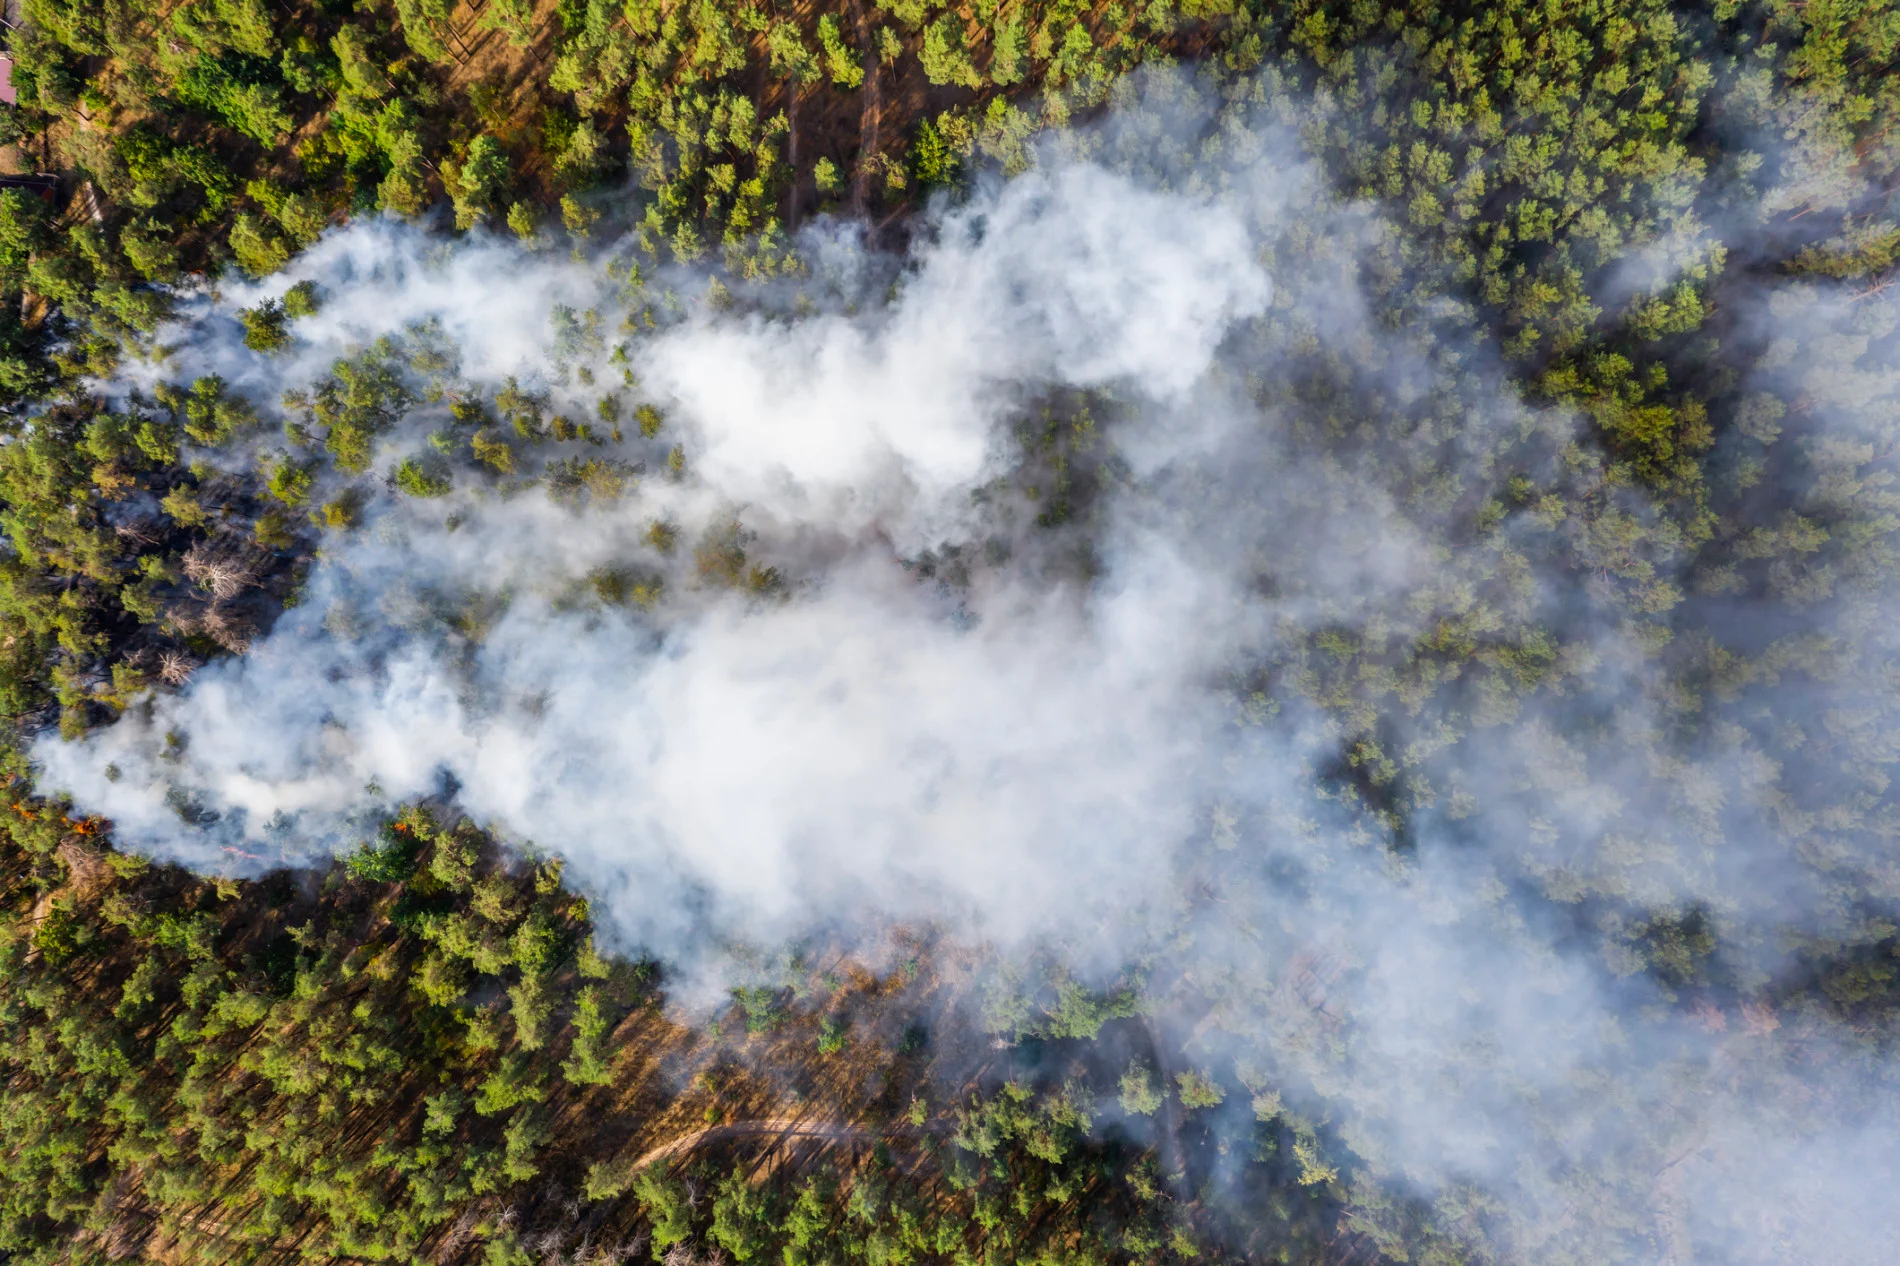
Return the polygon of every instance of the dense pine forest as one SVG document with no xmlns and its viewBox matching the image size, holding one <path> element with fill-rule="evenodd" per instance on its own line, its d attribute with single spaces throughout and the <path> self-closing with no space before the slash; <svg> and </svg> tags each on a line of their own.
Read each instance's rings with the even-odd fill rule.
<svg viewBox="0 0 1900 1266">
<path fill-rule="evenodd" d="M 1875 1263 L 1900 1242 L 1900 801 L 1900 9 L 1883 0 L 1351 2 L 927 0 L 18 0 L 3 27 L 14 102 L 0 107 L 0 828 L 0 1257 L 9 1262 L 819 1263 Z"/>
</svg>

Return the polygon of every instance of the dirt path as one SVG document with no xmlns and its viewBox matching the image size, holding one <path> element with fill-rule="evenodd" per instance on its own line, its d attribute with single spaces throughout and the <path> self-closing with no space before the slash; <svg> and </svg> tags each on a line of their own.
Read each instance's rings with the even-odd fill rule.
<svg viewBox="0 0 1900 1266">
<path fill-rule="evenodd" d="M 853 214 L 863 216 L 868 199 L 873 166 L 880 153 L 880 130 L 882 106 L 881 83 L 882 64 L 877 51 L 863 0 L 853 0 L 852 7 L 858 48 L 867 65 L 867 81 L 863 86 L 863 103 L 860 119 L 860 141 L 853 192 Z"/>
<path fill-rule="evenodd" d="M 685 1134 L 649 1150 L 635 1161 L 634 1168 L 643 1168 L 653 1163 L 668 1160 L 707 1144 L 754 1137 L 774 1137 L 779 1142 L 815 1140 L 831 1143 L 879 1141 L 920 1133 L 917 1127 L 902 1126 L 878 1130 L 858 1127 L 839 1122 L 812 1121 L 803 1118 L 776 1117 L 710 1126 Z"/>
</svg>

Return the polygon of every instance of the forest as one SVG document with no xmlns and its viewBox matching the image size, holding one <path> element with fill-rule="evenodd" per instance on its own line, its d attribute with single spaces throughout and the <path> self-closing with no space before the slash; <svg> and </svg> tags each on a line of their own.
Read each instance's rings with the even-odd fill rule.
<svg viewBox="0 0 1900 1266">
<path fill-rule="evenodd" d="M 1900 1147 L 1900 7 L 1887 0 L 1148 0 L 848 0 L 18 0 L 0 33 L 14 98 L 0 113 L 0 1257 L 9 1262 L 818 1263 L 1872 1263 L 1892 1260 Z"/>
</svg>

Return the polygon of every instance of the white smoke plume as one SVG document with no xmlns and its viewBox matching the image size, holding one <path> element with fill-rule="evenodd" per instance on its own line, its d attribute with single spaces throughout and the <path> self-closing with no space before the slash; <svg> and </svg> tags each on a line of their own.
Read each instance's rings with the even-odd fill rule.
<svg viewBox="0 0 1900 1266">
<path fill-rule="evenodd" d="M 1114 576 L 1100 585 L 999 580 L 959 609 L 918 586 L 897 559 L 965 533 L 980 520 L 972 497 L 1006 469 L 1004 422 L 1032 390 L 1113 385 L 1139 408 L 1188 409 L 1228 327 L 1262 309 L 1272 289 L 1234 215 L 1137 191 L 1095 169 L 1075 168 L 1012 184 L 990 204 L 951 219 L 890 304 L 868 319 L 837 312 L 789 321 L 702 313 L 634 345 L 634 371 L 690 436 L 694 477 L 673 485 L 650 479 L 613 505 L 577 514 L 540 494 L 387 504 L 369 527 L 330 542 L 302 600 L 248 656 L 220 664 L 83 744 L 40 748 L 49 777 L 108 814 L 133 845 L 200 864 L 249 855 L 282 864 L 344 846 L 368 784 L 392 800 L 432 794 L 451 776 L 468 811 L 570 858 L 583 878 L 640 894 L 608 907 L 639 942 L 672 953 L 697 927 L 793 935 L 855 896 L 894 915 L 927 916 L 946 893 L 1016 937 L 1039 927 L 1078 867 L 1124 866 L 1110 891 L 1148 890 L 1166 854 L 1137 844 L 1188 830 L 1197 735 L 1211 727 L 1188 701 L 1250 616 L 1230 580 L 1182 565 L 1165 529 L 1130 523 Z M 300 265 L 345 296 L 304 336 L 367 339 L 435 319 L 468 363 L 529 375 L 546 364 L 545 319 L 553 297 L 588 298 L 585 279 L 490 243 L 430 268 L 413 231 L 382 224 L 331 238 Z M 751 532 L 824 561 L 784 600 L 700 592 L 675 614 L 564 609 L 569 589 L 616 561 L 667 562 L 638 541 L 654 518 L 678 524 L 687 542 L 737 513 Z M 505 610 L 479 638 L 428 629 L 429 593 L 508 592 Z M 215 825 L 188 827 L 175 808 L 186 794 Z M 336 343 L 303 359 L 328 365 Z"/>
<path fill-rule="evenodd" d="M 228 313 L 262 291 L 201 300 L 152 376 L 215 372 L 265 405 L 385 334 L 454 349 L 453 394 L 491 394 L 510 375 L 581 417 L 612 382 L 665 411 L 662 435 L 559 450 L 620 461 L 614 488 L 576 499 L 460 468 L 446 497 L 375 493 L 359 526 L 330 533 L 297 602 L 245 655 L 213 664 L 78 742 L 37 744 L 44 785 L 111 819 L 124 844 L 202 868 L 254 870 L 346 852 L 390 803 L 438 794 L 509 837 L 559 854 L 610 929 L 693 975 L 733 943 L 777 943 L 854 921 L 921 920 L 1011 948 L 1057 945 L 1086 973 L 1156 955 L 1206 1006 L 1165 1005 L 1153 1021 L 1189 1059 L 1279 1078 L 1381 1178 L 1429 1202 L 1480 1184 L 1505 1203 L 1485 1219 L 1520 1260 L 1877 1260 L 1897 1231 L 1877 1185 L 1900 1151 L 1883 1065 L 1817 1059 L 1804 1074 L 1743 1068 L 1740 1044 L 1773 1034 L 1669 1023 L 1653 984 L 1611 969 L 1561 913 L 1528 917 L 1512 885 L 1584 872 L 1611 854 L 1654 904 L 1705 907 L 1761 934 L 1828 926 L 1827 899 L 1782 887 L 1790 842 L 1758 811 L 1718 849 L 1642 868 L 1629 858 L 1694 835 L 1710 802 L 1764 806 L 1774 774 L 1725 738 L 1696 767 L 1725 771 L 1668 803 L 1646 792 L 1661 752 L 1654 653 L 1607 595 L 1611 573 L 1561 562 L 1598 541 L 1553 543 L 1533 504 L 1510 511 L 1475 564 L 1444 553 L 1459 483 L 1502 489 L 1492 440 L 1514 434 L 1544 463 L 1528 475 L 1562 491 L 1591 445 L 1574 418 L 1524 407 L 1456 314 L 1396 333 L 1370 317 L 1356 278 L 1390 235 L 1370 211 L 1334 206 L 1296 154 L 1257 139 L 1189 193 L 1064 158 L 936 212 L 907 260 L 878 257 L 841 225 L 807 241 L 814 277 L 703 299 L 704 277 L 636 279 L 481 238 L 448 247 L 392 223 L 335 232 L 268 288 L 315 278 L 328 298 L 286 355 L 243 352 Z M 1340 759 L 1337 721 L 1253 677 L 1321 673 L 1300 648 L 1317 632 L 1378 644 L 1396 625 L 1463 618 L 1485 586 L 1563 633 L 1556 698 L 1522 706 L 1471 687 L 1476 729 L 1400 849 L 1375 814 L 1317 796 Z M 384 473 L 450 426 L 441 401 L 421 404 L 379 440 L 372 468 Z M 1390 443 L 1446 453 L 1443 480 L 1387 481 L 1373 450 Z M 1402 441 L 1358 435 L 1365 410 L 1427 417 Z M 1644 514 L 1637 498 L 1597 490 L 1602 535 Z M 1097 445 L 1085 467 L 1037 446 L 1056 435 Z M 1340 367 L 1337 399 L 1311 392 L 1313 360 Z M 1853 1224 L 1790 1192 L 1834 1190 Z M 1437 741 L 1426 718 L 1388 747 Z M 1765 1201 L 1780 1221 L 1748 1230 Z"/>
</svg>

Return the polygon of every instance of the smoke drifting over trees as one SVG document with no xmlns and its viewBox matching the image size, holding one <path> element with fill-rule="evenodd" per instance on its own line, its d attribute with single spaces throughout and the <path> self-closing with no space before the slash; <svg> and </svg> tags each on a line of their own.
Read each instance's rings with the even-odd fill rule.
<svg viewBox="0 0 1900 1266">
<path fill-rule="evenodd" d="M 937 205 L 901 259 L 826 221 L 801 239 L 811 276 L 749 283 L 679 267 L 642 276 L 621 253 L 568 262 L 480 236 L 450 247 L 389 221 L 334 231 L 271 281 L 188 303 L 171 355 L 105 384 L 119 411 L 136 417 L 160 381 L 215 374 L 265 422 L 206 461 L 266 471 L 278 502 L 322 523 L 319 558 L 267 633 L 79 738 L 35 744 L 42 780 L 152 856 L 240 874 L 349 852 L 399 805 L 427 798 L 564 860 L 607 935 L 666 962 L 689 1009 L 713 997 L 749 951 L 897 922 L 992 947 L 1004 964 L 1054 958 L 1092 988 L 1138 979 L 1161 1068 L 1131 1067 L 1119 1101 L 1130 1130 L 1155 1110 L 1209 1113 L 1239 1160 L 1264 1134 L 1299 1152 L 1303 1183 L 1350 1182 L 1363 1235 L 1515 1260 L 1627 1260 L 1638 1241 L 1672 1261 L 1878 1261 L 1899 1232 L 1887 1194 L 1900 1152 L 1891 1056 L 1858 1008 L 1891 973 L 1890 731 L 1892 310 L 1825 283 L 1749 279 L 1721 293 L 1723 348 L 1678 352 L 1718 381 L 1705 397 L 1656 400 L 1630 357 L 1604 349 L 1526 392 L 1473 307 L 1416 279 L 1458 275 L 1373 205 L 1341 200 L 1272 108 L 1182 102 L 1166 77 L 1101 124 L 1050 144 L 1032 172 Z M 187 560 L 179 619 L 215 620 L 250 584 L 244 560 L 207 551 Z M 236 314 L 311 279 L 323 300 L 276 351 L 247 350 Z M 1602 292 L 1695 298 L 1698 247 Z M 1043 1013 L 998 983 L 988 1022 L 1007 1039 Z M 1709 485 L 1693 487 L 1674 458 L 1708 449 Z M 1347 1176 L 1323 1159 L 1321 1132 L 1357 1158 Z"/>
</svg>

